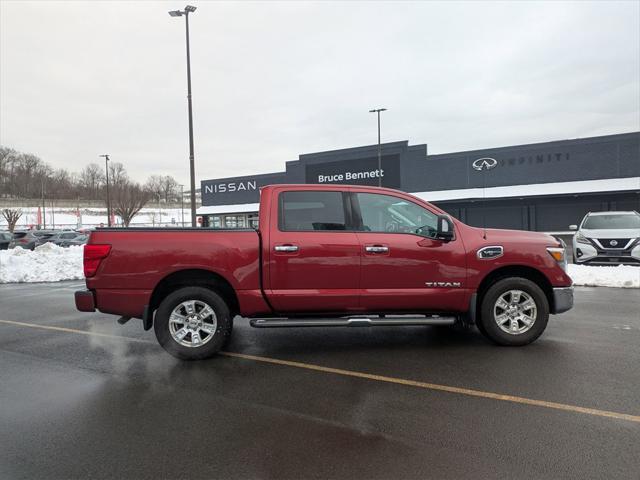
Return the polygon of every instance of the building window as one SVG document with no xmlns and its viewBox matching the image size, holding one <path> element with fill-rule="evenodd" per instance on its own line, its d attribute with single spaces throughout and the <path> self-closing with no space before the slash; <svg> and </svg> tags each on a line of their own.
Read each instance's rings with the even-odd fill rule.
<svg viewBox="0 0 640 480">
<path fill-rule="evenodd" d="M 228 215 L 224 217 L 225 228 L 229 228 L 232 229 L 237 228 L 238 223 L 237 218 L 237 216 L 233 215 Z"/>
<path fill-rule="evenodd" d="M 222 221 L 220 216 L 218 215 L 209 215 L 208 218 L 208 225 L 206 225 L 210 228 L 222 228 Z"/>
</svg>

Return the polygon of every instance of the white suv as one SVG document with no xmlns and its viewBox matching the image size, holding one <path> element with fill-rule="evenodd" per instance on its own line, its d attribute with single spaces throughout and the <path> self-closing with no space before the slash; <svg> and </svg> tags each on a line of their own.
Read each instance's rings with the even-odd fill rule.
<svg viewBox="0 0 640 480">
<path fill-rule="evenodd" d="M 635 211 L 606 211 L 604 212 L 591 212 L 586 215 L 579 226 L 571 225 L 570 229 L 577 231 L 573 238 L 573 259 L 576 264 L 602 265 L 619 264 L 640 265 L 640 214 Z"/>
</svg>

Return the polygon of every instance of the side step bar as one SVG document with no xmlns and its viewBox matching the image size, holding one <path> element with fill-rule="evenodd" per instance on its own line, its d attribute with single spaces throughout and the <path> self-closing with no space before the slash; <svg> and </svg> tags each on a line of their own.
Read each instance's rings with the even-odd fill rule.
<svg viewBox="0 0 640 480">
<path fill-rule="evenodd" d="M 255 328 L 272 328 L 295 327 L 358 327 L 381 326 L 407 326 L 430 325 L 453 325 L 456 321 L 456 317 L 450 316 L 418 316 L 414 317 L 410 316 L 386 316 L 373 318 L 365 317 L 327 318 L 258 318 L 250 320 L 250 325 Z"/>
</svg>

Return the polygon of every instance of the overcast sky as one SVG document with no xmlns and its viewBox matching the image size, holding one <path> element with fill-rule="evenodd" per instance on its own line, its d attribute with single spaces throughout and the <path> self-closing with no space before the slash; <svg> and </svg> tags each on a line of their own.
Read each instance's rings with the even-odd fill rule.
<svg viewBox="0 0 640 480">
<path fill-rule="evenodd" d="M 411 144 L 428 143 L 429 154 L 640 130 L 640 2 L 388 2 L 213 2 L 192 0 L 198 10 L 191 16 L 192 73 L 197 180 L 283 170 L 285 161 L 297 159 L 299 154 L 376 143 L 376 116 L 367 112 L 374 107 L 389 108 L 383 115 L 383 141 L 409 140 Z M 132 177 L 143 182 L 149 174 L 170 174 L 188 185 L 188 145 L 184 18 L 171 18 L 166 11 L 184 7 L 184 2 L 51 1 L 33 2 L 0 0 L 0 144 L 39 155 L 51 165 L 78 171 L 105 152 L 124 164 Z"/>
</svg>

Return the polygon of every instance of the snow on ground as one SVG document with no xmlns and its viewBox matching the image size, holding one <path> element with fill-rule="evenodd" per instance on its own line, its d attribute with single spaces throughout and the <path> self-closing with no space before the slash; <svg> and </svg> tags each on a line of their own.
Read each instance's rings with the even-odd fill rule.
<svg viewBox="0 0 640 480">
<path fill-rule="evenodd" d="M 82 257 L 83 251 L 83 246 L 75 246 L 64 248 L 48 243 L 30 251 L 17 247 L 13 249 L 0 251 L 0 283 L 43 282 L 82 279 L 83 275 Z M 631 288 L 640 288 L 640 268 L 631 266 L 589 266 L 568 264 L 568 272 L 576 286 L 597 286 Z"/>
<path fill-rule="evenodd" d="M 95 207 L 80 207 L 78 217 L 76 208 L 62 207 L 57 207 L 53 209 L 46 207 L 46 228 L 66 228 L 95 227 L 101 224 L 107 225 L 106 209 Z M 130 227 L 143 226 L 181 226 L 182 218 L 182 210 L 178 208 L 168 208 L 163 206 L 162 208 L 154 207 L 143 208 L 134 218 L 131 223 Z M 20 209 L 23 214 L 19 220 L 16 229 L 27 229 L 38 223 L 37 207 L 25 207 Z M 189 207 L 185 205 L 184 214 L 185 225 L 190 226 L 191 220 Z M 6 220 L 0 214 L 0 231 L 7 228 Z M 116 225 L 121 226 L 121 217 L 115 216 Z"/>
<path fill-rule="evenodd" d="M 568 264 L 568 274 L 573 280 L 575 286 L 598 286 L 628 288 L 640 288 L 640 267 L 619 265 L 620 266 L 593 266 Z"/>
<path fill-rule="evenodd" d="M 0 283 L 47 282 L 52 282 L 64 280 L 84 279 L 82 259 L 84 246 L 76 246 L 63 248 L 51 243 L 46 243 L 32 251 L 23 249 L 19 247 L 0 251 Z"/>
</svg>

